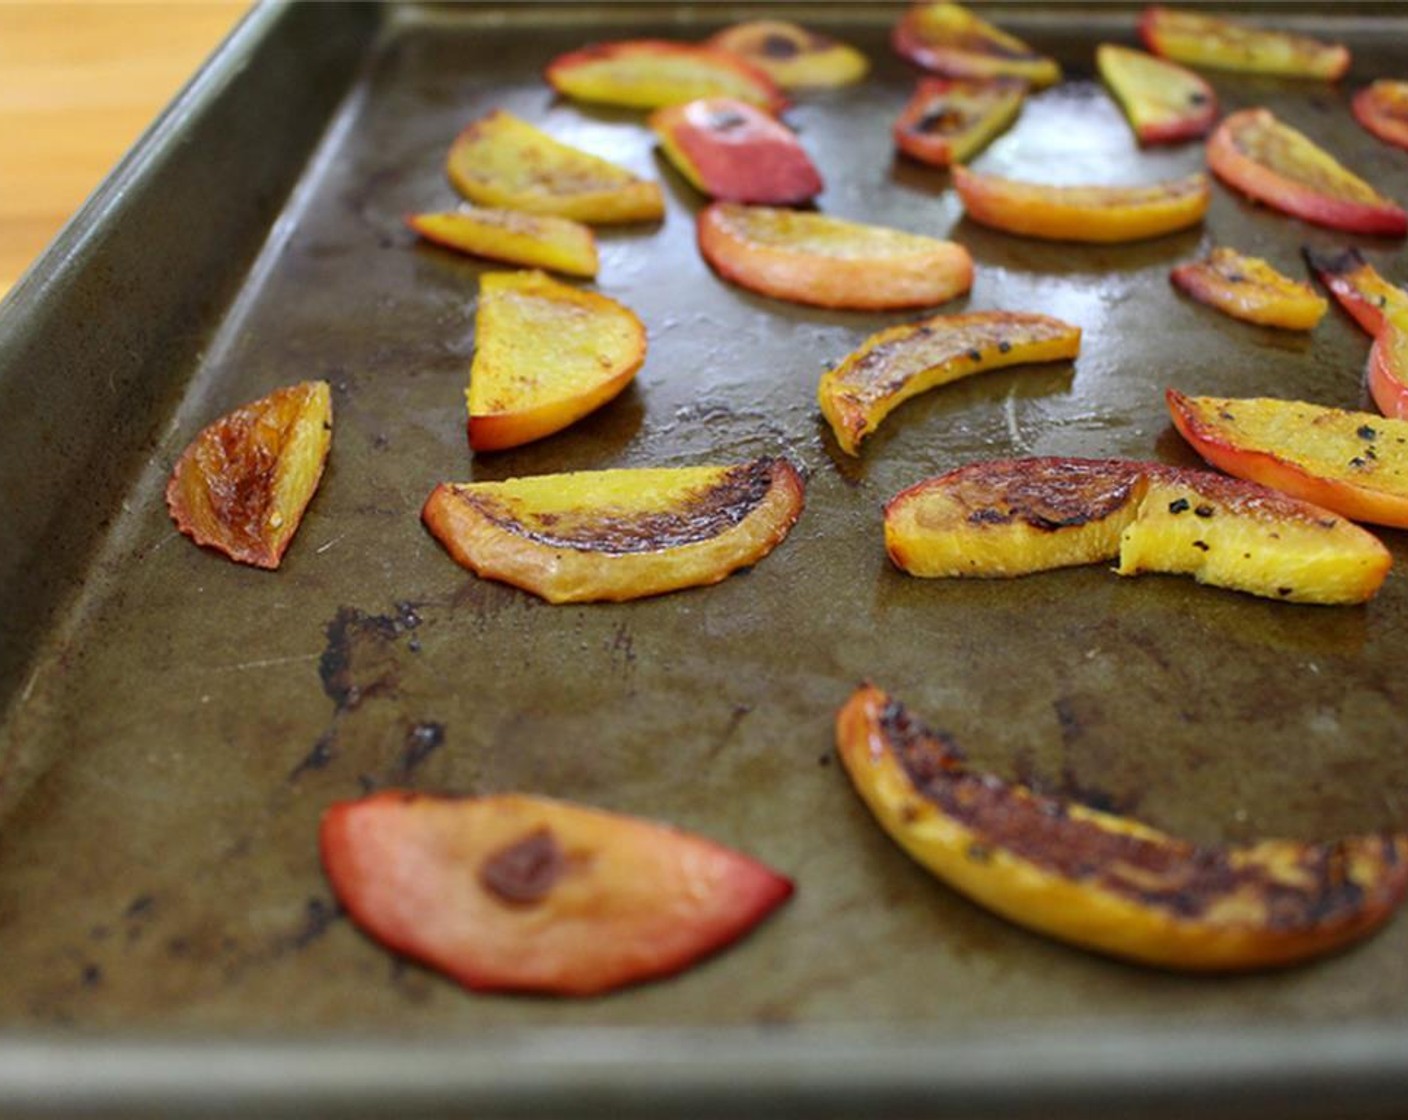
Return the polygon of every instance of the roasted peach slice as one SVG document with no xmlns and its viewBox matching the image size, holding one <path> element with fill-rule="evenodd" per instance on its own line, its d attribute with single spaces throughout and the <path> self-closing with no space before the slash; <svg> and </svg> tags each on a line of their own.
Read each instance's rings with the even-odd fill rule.
<svg viewBox="0 0 1408 1120">
<path fill-rule="evenodd" d="M 1206 461 L 1229 474 L 1256 481 L 1356 520 L 1408 528 L 1408 421 L 1292 401 L 1263 398 L 1243 399 L 1189 397 L 1169 388 L 1165 399 L 1175 427 Z"/>
<path fill-rule="evenodd" d="M 1060 67 L 1053 59 L 1040 55 L 1024 42 L 985 21 L 960 4 L 947 2 L 914 3 L 892 29 L 892 46 L 900 56 L 925 69 L 951 77 L 980 78 L 1015 77 L 1037 88 L 1055 84 L 1061 77 Z"/>
<path fill-rule="evenodd" d="M 1376 336 L 1370 352 L 1367 370 L 1368 387 L 1376 405 L 1387 418 L 1408 419 L 1408 309 L 1391 303 L 1385 308 L 1383 326 Z"/>
<path fill-rule="evenodd" d="M 1267 30 L 1226 17 L 1155 5 L 1146 8 L 1139 22 L 1138 32 L 1148 49 L 1158 55 L 1189 65 L 1254 73 L 1335 80 L 1343 76 L 1350 66 L 1351 57 L 1347 47 L 1289 33 Z"/>
<path fill-rule="evenodd" d="M 1354 248 L 1332 253 L 1304 247 L 1302 251 L 1312 269 L 1341 305 L 1367 333 L 1374 337 L 1382 330 L 1386 310 L 1393 307 L 1408 312 L 1408 292 L 1387 280 Z"/>
<path fill-rule="evenodd" d="M 518 794 L 457 798 L 391 790 L 330 806 L 320 822 L 320 844 L 323 866 L 338 898 L 356 925 L 382 944 L 445 973 L 472 990 L 587 996 L 673 975 L 740 939 L 793 894 L 793 882 L 754 859 L 704 838 L 664 824 L 543 797 Z"/>
<path fill-rule="evenodd" d="M 803 508 L 803 483 L 797 471 L 783 458 L 763 458 L 728 466 L 590 471 L 469 484 L 440 484 L 426 501 L 422 519 L 458 563 L 483 577 L 510 583 L 554 603 L 633 599 L 721 581 L 734 571 L 763 559 L 787 534 Z"/>
<path fill-rule="evenodd" d="M 705 260 L 725 279 L 761 294 L 793 302 L 831 308 L 878 310 L 938 305 L 970 289 L 973 272 L 971 255 L 959 244 L 879 226 L 856 223 L 820 214 L 730 203 L 713 203 L 700 212 L 697 222 L 698 245 Z"/>
<path fill-rule="evenodd" d="M 1020 111 L 1026 95 L 1026 84 L 1013 79 L 921 79 L 892 129 L 896 146 L 907 155 L 924 163 L 943 167 L 968 160 L 1012 124 Z"/>
<path fill-rule="evenodd" d="M 488 273 L 481 278 L 475 333 L 475 350 L 467 393 L 469 443 L 475 451 L 491 451 L 517 446 L 561 430 L 608 402 L 626 387 L 644 362 L 647 345 L 645 327 L 630 309 L 608 297 L 574 288 L 536 272 Z"/>
<path fill-rule="evenodd" d="M 1217 101 L 1212 87 L 1199 75 L 1175 63 L 1115 44 L 1103 43 L 1096 48 L 1097 70 L 1119 104 L 1141 144 L 1164 144 L 1181 142 L 1206 135 L 1217 116 Z"/>
<path fill-rule="evenodd" d="M 1353 174 L 1301 133 L 1277 120 L 1268 109 L 1245 109 L 1224 118 L 1207 142 L 1207 163 L 1214 173 L 1235 190 L 1281 211 L 1319 225 L 1365 234 L 1403 236 L 1408 230 L 1408 215 L 1399 205 Z"/>
<path fill-rule="evenodd" d="M 626 40 L 595 45 L 558 56 L 546 68 L 546 79 L 555 91 L 576 100 L 642 109 L 652 109 L 709 97 L 733 97 L 777 113 L 788 104 L 772 78 L 732 53 L 705 46 L 664 40 Z"/>
<path fill-rule="evenodd" d="M 837 751 L 856 791 L 888 835 L 911 857 L 956 891 L 1014 923 L 1088 950 L 1160 968 L 1204 972 L 1244 971 L 1294 965 L 1344 948 L 1374 933 L 1394 914 L 1408 891 L 1408 838 L 1396 833 L 1354 836 L 1326 843 L 1276 839 L 1203 847 L 1125 817 L 1087 807 L 1071 799 L 1049 796 L 972 767 L 949 736 L 926 725 L 902 703 L 873 685 L 864 685 L 839 709 L 835 726 Z"/>
<path fill-rule="evenodd" d="M 953 182 L 969 217 L 984 225 L 1010 233 L 1051 240 L 1103 243 L 1126 242 L 1161 236 L 1201 223 L 1211 200 L 1207 176 L 1199 172 L 1182 178 L 1139 186 L 1107 186 L 1093 185 L 1059 186 L 1016 181 L 958 166 L 953 167 Z"/>
<path fill-rule="evenodd" d="M 843 451 L 856 456 L 861 440 L 874 431 L 888 414 L 906 400 L 928 390 L 977 373 L 1006 366 L 1075 358 L 1080 348 L 1081 329 L 1051 317 L 1023 312 L 987 311 L 953 315 L 941 315 L 887 329 L 871 336 L 863 345 L 822 376 L 818 392 L 820 406 Z"/>
<path fill-rule="evenodd" d="M 569 219 L 551 215 L 485 208 L 465 208 L 458 211 L 414 214 L 407 217 L 407 224 L 424 238 L 437 244 L 473 255 L 512 264 L 590 278 L 597 274 L 599 261 L 596 239 L 590 227 Z"/>
<path fill-rule="evenodd" d="M 317 380 L 281 388 L 218 419 L 199 433 L 178 459 L 166 489 L 166 503 L 180 532 L 236 561 L 267 569 L 277 569 L 320 482 L 331 442 L 332 410 L 329 384 Z"/>
<path fill-rule="evenodd" d="M 447 172 L 455 188 L 468 200 L 482 206 L 547 214 L 589 223 L 620 223 L 659 220 L 665 211 L 661 188 L 606 160 L 559 141 L 506 111 L 496 110 L 470 124 L 455 140 L 448 155 Z"/>
<path fill-rule="evenodd" d="M 1352 113 L 1363 127 L 1382 141 L 1408 150 L 1408 81 L 1380 79 L 1356 93 L 1351 102 Z"/>
<path fill-rule="evenodd" d="M 739 23 L 724 29 L 707 40 L 706 45 L 736 56 L 765 73 L 783 90 L 841 87 L 859 82 L 868 72 L 869 62 L 864 54 L 847 44 L 785 20 L 762 19 Z"/>
<path fill-rule="evenodd" d="M 1215 247 L 1204 260 L 1178 266 L 1171 270 L 1172 283 L 1193 298 L 1236 318 L 1257 324 L 1307 331 L 1315 327 L 1328 309 L 1328 303 L 1305 283 L 1287 277 L 1259 258 L 1249 257 L 1227 247 Z"/>
<path fill-rule="evenodd" d="M 1327 510 L 1254 483 L 1208 472 L 1123 460 L 1036 458 L 975 463 L 908 488 L 889 501 L 884 514 L 885 543 L 891 559 L 901 570 L 922 577 L 1011 577 L 1061 567 L 1116 559 L 1121 576 L 1152 572 L 1190 574 L 1202 583 L 1290 602 L 1328 604 L 1357 604 L 1375 595 L 1391 564 L 1390 553 L 1373 535 Z"/>
<path fill-rule="evenodd" d="M 774 117 L 747 103 L 731 98 L 709 98 L 657 109 L 648 120 L 669 160 L 696 189 L 713 198 L 737 202 L 788 205 L 805 203 L 823 190 L 823 180 L 793 132 Z"/>
</svg>

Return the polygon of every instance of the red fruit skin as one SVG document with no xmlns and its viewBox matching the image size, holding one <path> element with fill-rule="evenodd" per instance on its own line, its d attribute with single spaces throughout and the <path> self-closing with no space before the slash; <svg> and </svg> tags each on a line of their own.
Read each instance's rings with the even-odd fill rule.
<svg viewBox="0 0 1408 1120">
<path fill-rule="evenodd" d="M 668 128 L 675 145 L 694 170 L 706 193 L 718 200 L 756 204 L 793 205 L 808 201 L 823 191 L 823 179 L 793 133 L 774 118 L 744 102 L 709 99 L 659 111 L 650 122 Z"/>
<path fill-rule="evenodd" d="M 1366 333 L 1376 337 L 1384 326 L 1386 314 L 1393 308 L 1408 312 L 1408 292 L 1389 282 L 1353 248 L 1331 253 L 1305 247 L 1302 252 L 1319 279 Z"/>
<path fill-rule="evenodd" d="M 1370 133 L 1386 143 L 1408 150 L 1408 83 L 1388 81 L 1374 83 L 1358 92 L 1351 101 L 1351 110 L 1357 121 Z"/>
<path fill-rule="evenodd" d="M 1383 328 L 1377 333 L 1369 355 L 1366 378 L 1370 393 L 1376 405 L 1385 416 L 1400 419 L 1408 419 L 1408 329 L 1408 324 L 1390 317 L 1385 318 Z"/>
</svg>

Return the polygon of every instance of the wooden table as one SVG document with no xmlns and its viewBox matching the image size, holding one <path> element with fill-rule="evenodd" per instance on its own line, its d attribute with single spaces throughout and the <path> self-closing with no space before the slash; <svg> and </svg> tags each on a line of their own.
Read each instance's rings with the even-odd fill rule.
<svg viewBox="0 0 1408 1120">
<path fill-rule="evenodd" d="M 0 2 L 0 295 L 7 291 L 128 149 L 252 5 L 248 0 L 212 0 L 154 3 Z"/>
</svg>

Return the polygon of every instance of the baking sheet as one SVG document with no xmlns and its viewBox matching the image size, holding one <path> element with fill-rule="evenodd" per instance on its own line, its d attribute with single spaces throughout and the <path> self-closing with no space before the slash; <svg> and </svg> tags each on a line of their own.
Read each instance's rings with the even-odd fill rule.
<svg viewBox="0 0 1408 1120">
<path fill-rule="evenodd" d="M 1044 310 L 1083 327 L 1077 361 L 993 372 L 905 404 L 851 462 L 838 453 L 814 404 L 817 376 L 875 330 L 914 316 L 819 312 L 753 296 L 714 278 L 693 247 L 694 193 L 658 156 L 638 114 L 557 101 L 538 76 L 546 60 L 587 40 L 650 35 L 694 39 L 760 7 L 305 6 L 262 9 L 0 312 L 0 397 L 20 424 L 0 466 L 16 528 L 4 545 L 7 713 L 0 737 L 0 1106 L 43 1108 L 359 1105 L 402 1113 L 455 1101 L 481 1110 L 785 1108 L 958 1115 L 1153 1115 L 1196 1098 L 1231 1115 L 1387 1115 L 1408 1090 L 1408 925 L 1401 920 L 1353 953 L 1285 974 L 1206 980 L 1164 975 L 1085 955 L 1014 928 L 940 887 L 879 833 L 831 756 L 831 716 L 858 680 L 873 679 L 955 736 L 979 764 L 1209 842 L 1276 834 L 1316 839 L 1402 823 L 1408 774 L 1399 647 L 1408 601 L 1400 572 L 1366 608 L 1335 610 L 1274 604 L 1161 576 L 1122 581 L 1099 567 L 994 584 L 914 581 L 891 569 L 880 541 L 879 506 L 899 488 L 977 457 L 1019 454 L 1125 455 L 1194 465 L 1162 413 L 1162 392 L 1286 396 L 1360 408 L 1367 339 L 1335 308 L 1308 338 L 1229 321 L 1173 292 L 1167 269 L 1226 241 L 1301 276 L 1300 247 L 1358 245 L 1392 279 L 1402 278 L 1401 243 L 1319 230 L 1241 202 L 1219 185 L 1203 228 L 1131 246 L 1060 246 L 1011 238 L 965 221 L 945 174 L 896 160 L 888 130 L 915 77 L 885 46 L 896 7 L 829 5 L 789 11 L 864 48 L 875 68 L 861 88 L 799 97 L 789 116 L 827 180 L 822 211 L 960 239 L 978 264 L 972 294 L 944 308 Z M 340 915 L 317 866 L 315 824 L 329 802 L 388 784 L 457 792 L 529 790 L 676 822 L 757 855 L 797 879 L 797 898 L 746 942 L 678 979 L 587 1002 L 476 997 L 373 946 Z M 470 457 L 462 406 L 480 264 L 415 242 L 401 215 L 454 204 L 442 157 L 458 129 L 497 106 L 666 183 L 664 223 L 604 232 L 599 289 L 637 310 L 651 334 L 647 365 L 623 397 L 567 432 L 517 451 Z M 458 570 L 417 521 L 435 483 L 577 469 L 729 461 L 786 452 L 808 472 L 807 512 L 772 557 L 715 587 L 617 606 L 553 607 Z M 276 386 L 318 376 L 333 383 L 336 431 L 327 476 L 279 573 L 235 566 L 176 535 L 160 498 L 169 467 L 200 426 Z M 1133 42 L 1133 7 L 984 9 L 1066 63 L 1068 82 L 1035 98 L 974 166 L 1049 181 L 1150 181 L 1201 166 L 1199 145 L 1141 152 L 1091 74 L 1095 41 Z M 1285 18 L 1350 42 L 1356 67 L 1340 86 L 1209 74 L 1226 111 L 1264 103 L 1395 198 L 1408 198 L 1408 159 L 1351 123 L 1347 97 L 1401 57 L 1408 18 L 1297 9 Z M 47 1063 L 91 1072 L 61 1091 Z M 1403 537 L 1383 534 L 1402 566 Z"/>
</svg>

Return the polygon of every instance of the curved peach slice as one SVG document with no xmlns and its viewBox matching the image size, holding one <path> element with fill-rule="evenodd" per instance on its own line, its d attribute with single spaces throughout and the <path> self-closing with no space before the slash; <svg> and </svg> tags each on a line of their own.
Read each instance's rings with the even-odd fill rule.
<svg viewBox="0 0 1408 1120">
<path fill-rule="evenodd" d="M 1057 186 L 1015 181 L 956 165 L 953 170 L 954 185 L 969 216 L 978 223 L 1007 232 L 1043 239 L 1103 243 L 1125 242 L 1161 236 L 1201 223 L 1210 202 L 1210 186 L 1203 173 L 1143 186 Z"/>
<path fill-rule="evenodd" d="M 451 212 L 414 214 L 407 217 L 407 224 L 423 237 L 437 244 L 470 254 L 503 262 L 590 278 L 598 272 L 598 253 L 596 239 L 590 228 L 573 220 L 550 215 L 486 208 L 468 208 Z"/>
<path fill-rule="evenodd" d="M 1020 111 L 1026 95 L 1026 83 L 1010 79 L 964 79 L 931 78 L 921 80 L 893 127 L 894 140 L 899 150 L 920 161 L 937 167 L 967 161 L 1011 125 Z"/>
<path fill-rule="evenodd" d="M 1398 80 L 1380 79 L 1356 93 L 1351 102 L 1352 113 L 1361 125 L 1372 134 L 1389 144 L 1408 149 L 1408 82 Z"/>
<path fill-rule="evenodd" d="M 821 377 L 818 393 L 820 406 L 844 452 L 858 455 L 860 443 L 899 404 L 922 392 L 980 372 L 1013 365 L 1074 358 L 1079 352 L 1081 329 L 1048 316 L 1019 312 L 988 311 L 954 315 L 942 315 L 887 329 L 871 336 L 864 344 Z"/>
<path fill-rule="evenodd" d="M 321 480 L 331 441 L 332 409 L 329 384 L 316 380 L 285 387 L 231 412 L 203 429 L 179 457 L 165 491 L 168 509 L 179 530 L 200 544 L 216 549 L 236 561 L 267 569 L 277 569 Z"/>
<path fill-rule="evenodd" d="M 713 203 L 700 212 L 697 222 L 698 245 L 704 258 L 721 277 L 761 294 L 798 303 L 833 308 L 877 310 L 937 305 L 970 289 L 973 270 L 970 254 L 959 244 L 884 227 L 862 224 L 815 213 L 729 203 Z"/>
<path fill-rule="evenodd" d="M 1182 142 L 1205 135 L 1212 126 L 1217 114 L 1217 101 L 1212 87 L 1199 75 L 1175 63 L 1115 44 L 1101 43 L 1096 50 L 1097 70 L 1119 104 L 1141 144 L 1162 144 Z"/>
<path fill-rule="evenodd" d="M 1284 276 L 1262 259 L 1245 256 L 1230 248 L 1216 246 L 1204 260 L 1178 266 L 1171 270 L 1171 282 L 1191 297 L 1236 318 L 1257 324 L 1307 331 L 1315 327 L 1328 309 L 1328 303 L 1306 284 Z"/>
<path fill-rule="evenodd" d="M 972 767 L 948 736 L 929 727 L 896 699 L 867 684 L 853 694 L 836 716 L 836 748 L 854 787 L 886 833 L 910 856 L 954 890 L 1018 925 L 1091 951 L 1162 968 L 1210 973 L 1291 966 L 1344 948 L 1367 937 L 1388 921 L 1408 893 L 1408 837 L 1393 833 L 1350 837 L 1323 844 L 1276 838 L 1244 844 L 1200 846 L 1133 820 L 1035 791 Z"/>
<path fill-rule="evenodd" d="M 652 109 L 709 97 L 735 97 L 776 113 L 787 106 L 786 99 L 769 76 L 731 53 L 700 45 L 661 40 L 627 40 L 595 45 L 558 56 L 546 68 L 546 80 L 558 92 L 573 99 L 633 108 Z"/>
<path fill-rule="evenodd" d="M 1327 43 L 1305 36 L 1263 29 L 1225 17 L 1154 5 L 1145 9 L 1137 29 L 1147 48 L 1157 55 L 1190 65 L 1254 73 L 1336 80 L 1348 70 L 1352 57 L 1344 45 Z"/>
<path fill-rule="evenodd" d="M 1037 88 L 1055 84 L 1061 77 L 1060 67 L 1053 59 L 1040 55 L 1024 42 L 988 23 L 957 2 L 916 3 L 905 12 L 893 29 L 892 46 L 899 55 L 918 66 L 951 77 L 980 78 L 1015 77 Z"/>
<path fill-rule="evenodd" d="M 622 167 L 559 141 L 506 111 L 496 110 L 470 124 L 455 140 L 448 155 L 447 172 L 455 188 L 467 199 L 482 206 L 547 214 L 589 223 L 617 223 L 658 220 L 664 213 L 663 194 L 658 184 L 640 178 Z"/>
<path fill-rule="evenodd" d="M 1370 393 L 1376 405 L 1387 418 L 1408 419 L 1408 309 L 1389 304 L 1384 311 L 1383 327 L 1376 336 L 1370 351 L 1367 370 L 1367 380 Z"/>
<path fill-rule="evenodd" d="M 747 103 L 731 98 L 709 98 L 657 109 L 648 120 L 670 161 L 696 189 L 713 198 L 742 202 L 786 205 L 803 203 L 821 192 L 823 180 L 793 132 L 774 117 Z"/>
<path fill-rule="evenodd" d="M 1283 212 L 1320 225 L 1359 233 L 1402 236 L 1408 231 L 1408 215 L 1396 203 L 1382 195 L 1299 132 L 1279 122 L 1269 110 L 1262 108 L 1242 110 L 1223 119 L 1206 144 L 1208 166 L 1228 185 L 1250 197 Z"/>
<path fill-rule="evenodd" d="M 832 88 L 853 84 L 861 80 L 869 70 L 869 62 L 864 54 L 847 44 L 785 20 L 761 19 L 736 24 L 717 33 L 705 42 L 707 46 L 736 56 L 765 73 L 782 89 Z"/>
<path fill-rule="evenodd" d="M 518 794 L 477 797 L 449 797 L 394 790 L 331 805 L 320 824 L 320 848 L 325 871 L 340 901 L 358 927 L 394 951 L 413 957 L 476 991 L 509 991 L 588 996 L 677 973 L 742 937 L 793 894 L 793 883 L 756 860 L 711 841 L 664 824 L 547 798 Z"/>
<path fill-rule="evenodd" d="M 719 582 L 737 569 L 760 561 L 785 537 L 803 508 L 803 484 L 797 471 L 785 459 L 764 458 L 730 466 L 592 471 L 471 484 L 440 484 L 427 501 L 421 516 L 458 563 L 483 577 L 508 582 L 555 603 L 632 599 Z"/>
<path fill-rule="evenodd" d="M 1357 520 L 1408 528 L 1408 421 L 1284 400 L 1188 397 L 1169 388 L 1165 399 L 1175 427 L 1206 461 L 1231 475 L 1255 481 Z"/>
<path fill-rule="evenodd" d="M 1291 602 L 1327 604 L 1357 604 L 1375 595 L 1391 564 L 1391 554 L 1373 535 L 1329 511 L 1251 482 L 1206 472 L 1124 460 L 1033 458 L 976 463 L 917 484 L 896 495 L 884 508 L 885 542 L 892 561 L 905 572 L 922 577 L 1008 577 L 1117 558 L 1119 575 L 1155 572 L 1193 575 L 1198 582 Z"/>
<path fill-rule="evenodd" d="M 1408 312 L 1408 292 L 1385 279 L 1357 250 L 1352 248 L 1333 253 L 1322 252 L 1305 246 L 1302 251 L 1312 269 L 1341 305 L 1367 333 L 1375 337 L 1383 327 L 1386 309 L 1393 308 Z"/>
<path fill-rule="evenodd" d="M 559 431 L 608 402 L 626 387 L 644 362 L 647 345 L 645 328 L 633 312 L 613 299 L 556 282 L 540 272 L 488 273 L 481 278 L 474 354 L 467 393 L 469 443 L 478 452 L 517 446 Z"/>
</svg>

